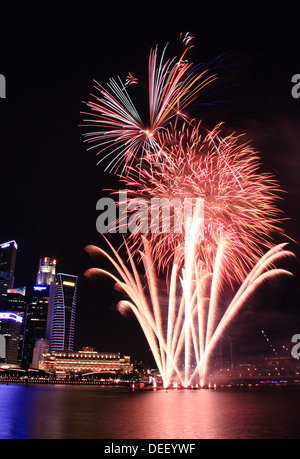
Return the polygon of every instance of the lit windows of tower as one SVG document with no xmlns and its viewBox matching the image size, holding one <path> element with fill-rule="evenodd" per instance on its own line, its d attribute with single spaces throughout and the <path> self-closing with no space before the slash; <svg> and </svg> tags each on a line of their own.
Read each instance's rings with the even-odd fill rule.
<svg viewBox="0 0 300 459">
<path fill-rule="evenodd" d="M 60 350 L 73 350 L 74 342 L 75 320 L 77 293 L 77 283 L 78 277 L 73 275 L 59 273 L 56 278 L 55 287 L 55 291 L 52 305 L 52 311 L 51 318 L 52 316 L 51 331 L 51 351 Z"/>
<path fill-rule="evenodd" d="M 56 260 L 48 257 L 45 257 L 40 259 L 39 268 L 36 278 L 36 285 L 50 286 L 51 282 L 55 280 L 56 272 Z"/>
</svg>

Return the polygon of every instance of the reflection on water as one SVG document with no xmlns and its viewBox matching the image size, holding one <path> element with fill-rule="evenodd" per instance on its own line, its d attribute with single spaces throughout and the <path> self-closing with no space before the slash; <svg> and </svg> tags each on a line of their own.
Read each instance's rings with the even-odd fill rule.
<svg viewBox="0 0 300 459">
<path fill-rule="evenodd" d="M 28 438 L 53 439 L 78 439 L 82 438 L 113 439 L 182 439 L 221 438 L 300 438 L 300 429 L 297 416 L 300 411 L 300 391 L 294 390 L 236 390 L 224 391 L 220 390 L 138 391 L 132 392 L 125 388 L 104 388 L 97 386 L 61 386 L 33 385 L 25 386 L 13 385 L 0 385 L 0 408 L 1 412 L 0 439 Z"/>
</svg>

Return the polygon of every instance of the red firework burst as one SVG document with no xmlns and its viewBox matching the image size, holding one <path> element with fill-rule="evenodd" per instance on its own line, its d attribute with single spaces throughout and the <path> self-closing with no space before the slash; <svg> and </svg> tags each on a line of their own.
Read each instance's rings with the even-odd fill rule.
<svg viewBox="0 0 300 459">
<path fill-rule="evenodd" d="M 193 200 L 193 209 L 196 198 L 201 199 L 204 204 L 203 239 L 198 245 L 197 257 L 208 272 L 212 272 L 218 248 L 221 242 L 226 244 L 226 253 L 222 276 L 229 280 L 243 280 L 248 271 L 264 253 L 264 249 L 272 246 L 272 237 L 276 231 L 281 231 L 279 213 L 277 205 L 280 190 L 274 177 L 270 174 L 262 172 L 259 154 L 249 144 L 242 141 L 242 137 L 233 134 L 224 138 L 220 138 L 220 125 L 211 131 L 205 131 L 200 124 L 194 125 L 188 124 L 179 132 L 171 130 L 161 136 L 160 142 L 164 155 L 152 157 L 152 166 L 142 170 L 138 176 L 131 171 L 130 177 L 123 178 L 129 199 L 138 197 L 148 202 L 149 216 L 155 199 L 166 199 L 171 210 L 171 215 L 160 214 L 160 228 L 164 227 L 164 218 L 173 218 L 176 210 L 173 204 L 175 198 L 183 203 L 185 199 Z M 163 271 L 175 260 L 179 264 L 184 260 L 187 240 L 184 222 L 182 222 L 182 232 L 176 232 L 175 227 L 168 232 L 151 232 L 150 224 L 147 234 L 157 265 Z M 132 251 L 140 249 L 140 234 L 129 234 Z"/>
</svg>

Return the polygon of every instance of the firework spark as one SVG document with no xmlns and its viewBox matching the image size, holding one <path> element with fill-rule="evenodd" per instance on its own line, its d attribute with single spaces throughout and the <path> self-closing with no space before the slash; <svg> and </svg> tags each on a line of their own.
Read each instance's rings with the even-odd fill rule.
<svg viewBox="0 0 300 459">
<path fill-rule="evenodd" d="M 168 293 L 168 304 L 165 308 L 160 301 L 161 293 L 158 289 L 158 280 L 157 275 L 147 240 L 143 239 L 144 249 L 141 255 L 145 270 L 146 286 L 141 281 L 140 276 L 132 254 L 126 245 L 131 269 L 124 262 L 116 250 L 109 244 L 112 251 L 112 256 L 102 249 L 91 245 L 85 249 L 92 255 L 98 254 L 107 258 L 111 263 L 117 274 L 98 268 L 89 269 L 86 273 L 88 277 L 106 275 L 116 283 L 117 291 L 122 291 L 128 296 L 130 300 L 122 300 L 117 307 L 122 314 L 129 309 L 134 313 L 144 333 L 152 352 L 165 387 L 169 386 L 171 381 L 178 380 L 184 387 L 188 387 L 196 378 L 202 386 L 206 381 L 208 361 L 222 333 L 232 321 L 249 298 L 266 279 L 282 275 L 291 275 L 287 270 L 276 268 L 270 268 L 276 260 L 294 255 L 283 248 L 285 244 L 278 245 L 269 250 L 255 266 L 249 274 L 218 322 L 219 312 L 218 302 L 220 291 L 218 273 L 226 255 L 226 244 L 220 244 L 213 275 L 208 274 L 203 267 L 194 261 L 193 253 L 197 243 L 197 233 L 196 229 L 199 223 L 194 220 L 191 225 L 191 230 L 187 237 L 188 252 L 183 269 L 179 269 L 177 264 L 172 264 L 171 277 Z M 181 365 L 184 361 L 184 371 L 181 370 Z"/>
<path fill-rule="evenodd" d="M 148 72 L 149 123 L 143 121 L 130 96 L 127 89 L 132 84 L 138 85 L 140 81 L 129 73 L 124 84 L 121 79 L 110 78 L 107 89 L 95 81 L 95 88 L 100 96 L 93 95 L 94 100 L 85 103 L 92 111 L 83 113 L 91 117 L 84 120 L 84 126 L 93 130 L 85 134 L 85 141 L 93 145 L 89 148 L 97 148 L 97 154 L 101 155 L 99 162 L 106 160 L 108 164 L 105 170 L 116 171 L 121 171 L 121 175 L 126 174 L 128 168 L 138 158 L 141 166 L 144 158 L 161 151 L 157 135 L 175 118 L 184 117 L 184 112 L 203 90 L 217 78 L 208 66 L 194 66 L 186 60 L 186 53 L 191 46 L 187 46 L 179 58 L 168 59 L 164 61 L 166 46 L 159 59 L 157 47 L 151 51 L 149 59 Z M 189 42 L 192 37 L 186 37 L 185 44 Z"/>
</svg>

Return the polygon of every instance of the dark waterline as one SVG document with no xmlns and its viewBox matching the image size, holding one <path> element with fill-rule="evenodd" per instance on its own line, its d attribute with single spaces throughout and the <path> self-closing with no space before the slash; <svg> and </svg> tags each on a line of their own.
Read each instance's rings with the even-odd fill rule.
<svg viewBox="0 0 300 459">
<path fill-rule="evenodd" d="M 268 390 L 191 390 L 131 391 L 125 388 L 90 386 L 65 386 L 31 385 L 27 386 L 10 384 L 12 385 L 0 385 L 0 404 L 1 416 L 0 439 L 240 439 L 300 439 L 300 429 L 298 418 L 300 410 L 300 391 L 287 388 Z"/>
</svg>

